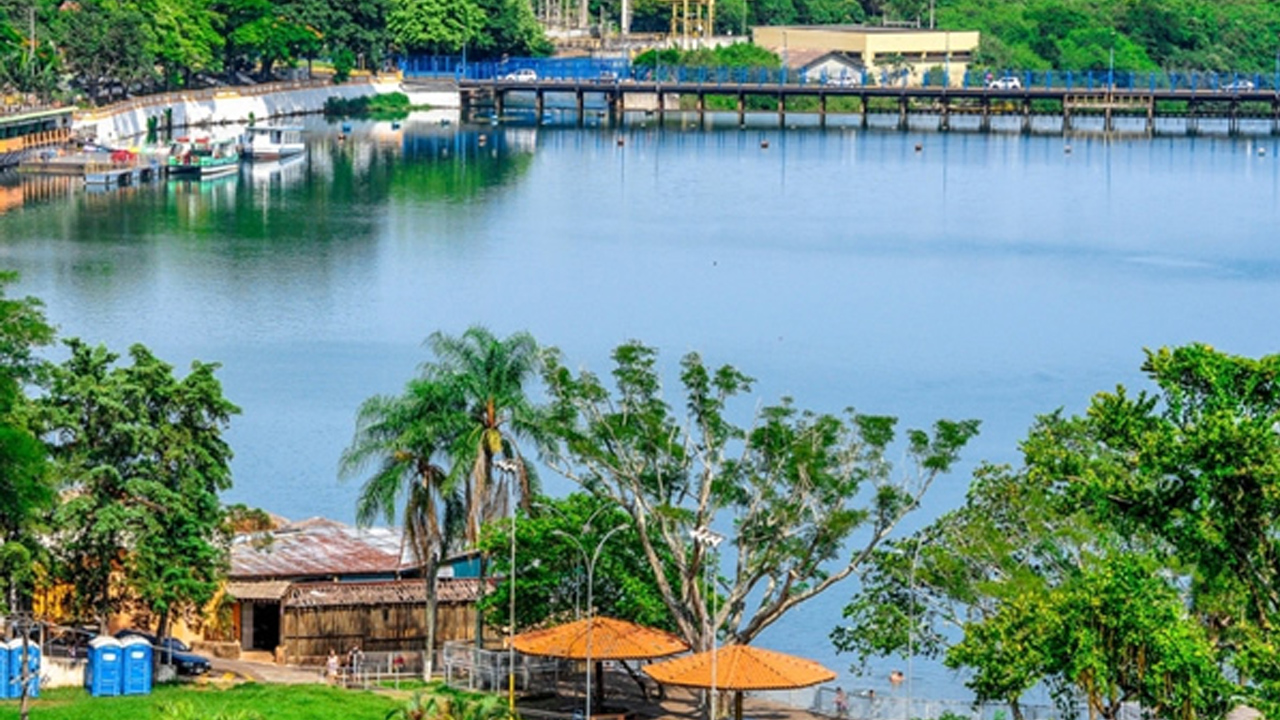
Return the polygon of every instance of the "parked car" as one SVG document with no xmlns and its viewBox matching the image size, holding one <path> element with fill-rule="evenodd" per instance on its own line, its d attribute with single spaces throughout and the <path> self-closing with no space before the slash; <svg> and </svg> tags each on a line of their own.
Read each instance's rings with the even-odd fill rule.
<svg viewBox="0 0 1280 720">
<path fill-rule="evenodd" d="M 1234 81 L 1221 86 L 1220 90 L 1223 92 L 1246 92 L 1255 90 L 1255 85 L 1251 80 L 1245 79 L 1238 79 Z"/>
<path fill-rule="evenodd" d="M 1012 76 L 1006 76 L 993 79 L 987 82 L 986 86 L 988 89 L 1001 90 L 1015 90 L 1022 89 L 1021 81 L 1016 77 Z"/>
<path fill-rule="evenodd" d="M 619 81 L 619 76 L 617 72 L 610 70 L 603 70 L 599 73 L 598 82 L 605 83 L 614 83 Z"/>
<path fill-rule="evenodd" d="M 857 87 L 861 85 L 861 76 L 857 74 L 839 74 L 827 76 L 823 82 L 824 85 L 838 87 Z"/>
<path fill-rule="evenodd" d="M 536 82 L 538 78 L 536 71 L 528 68 L 524 68 L 505 74 L 502 79 L 507 81 L 522 82 Z"/>
<path fill-rule="evenodd" d="M 178 674 L 195 676 L 207 674 L 212 668 L 207 658 L 193 653 L 188 645 L 180 640 L 170 637 L 158 639 L 153 634 L 133 629 L 126 629 L 117 632 L 116 637 L 121 640 L 130 637 L 141 637 L 149 642 L 158 656 L 160 664 L 170 664 L 174 665 Z"/>
</svg>

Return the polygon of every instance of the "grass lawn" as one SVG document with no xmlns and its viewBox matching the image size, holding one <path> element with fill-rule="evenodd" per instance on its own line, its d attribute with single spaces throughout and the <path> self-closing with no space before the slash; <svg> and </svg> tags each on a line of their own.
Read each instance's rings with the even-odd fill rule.
<svg viewBox="0 0 1280 720">
<path fill-rule="evenodd" d="M 225 689 L 208 686 L 158 686 L 152 695 L 92 698 L 84 689 L 60 688 L 42 692 L 41 697 L 32 701 L 30 717 L 34 720 L 98 720 L 110 718 L 135 719 L 161 718 L 159 707 L 165 704 L 181 703 L 193 710 L 193 717 L 208 717 L 216 713 L 232 714 L 245 713 L 244 717 L 276 720 L 383 720 L 390 711 L 402 705 L 404 701 L 371 692 L 336 689 L 322 685 L 266 685 L 249 683 Z M 0 720 L 19 717 L 17 701 L 0 701 Z"/>
</svg>

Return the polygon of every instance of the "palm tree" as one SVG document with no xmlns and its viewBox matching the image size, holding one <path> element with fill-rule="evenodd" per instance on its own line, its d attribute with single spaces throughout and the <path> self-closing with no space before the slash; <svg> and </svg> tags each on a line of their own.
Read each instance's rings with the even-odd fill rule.
<svg viewBox="0 0 1280 720">
<path fill-rule="evenodd" d="M 401 396 L 375 396 L 365 401 L 358 410 L 356 431 L 352 443 L 341 455 L 339 477 L 348 478 L 362 474 L 373 465 L 373 472 L 364 481 L 357 500 L 356 517 L 358 526 L 369 526 L 380 518 L 394 524 L 399 508 L 403 507 L 404 542 L 409 545 L 422 571 L 427 596 L 425 621 L 427 630 L 425 676 L 429 679 L 433 671 L 437 606 L 435 581 L 439 565 L 452 541 L 458 537 L 463 524 L 462 494 L 446 469 L 436 462 L 437 458 L 447 458 L 445 451 L 459 432 L 464 415 L 455 390 L 447 380 L 426 373 L 410 382 Z"/>
<path fill-rule="evenodd" d="M 481 525 L 514 512 L 507 504 L 508 490 L 506 483 L 515 482 L 519 486 L 510 489 L 526 507 L 536 488 L 536 476 L 531 467 L 523 461 L 517 445 L 517 440 L 528 440 L 542 449 L 548 442 L 540 409 L 529 400 L 525 387 L 541 367 L 543 352 L 530 334 L 521 331 L 501 340 L 485 327 L 472 326 L 459 337 L 452 337 L 438 332 L 429 337 L 428 344 L 436 357 L 438 370 L 449 377 L 458 401 L 466 407 L 466 426 L 455 438 L 448 451 L 451 465 L 450 478 L 465 489 L 466 524 L 465 539 L 472 547 L 479 541 Z M 494 482 L 495 469 L 500 461 L 513 464 L 514 473 L 502 473 L 501 482 Z M 481 613 L 476 614 L 476 644 L 481 646 L 483 627 Z M 485 588 L 485 565 L 481 557 L 480 587 Z"/>
</svg>

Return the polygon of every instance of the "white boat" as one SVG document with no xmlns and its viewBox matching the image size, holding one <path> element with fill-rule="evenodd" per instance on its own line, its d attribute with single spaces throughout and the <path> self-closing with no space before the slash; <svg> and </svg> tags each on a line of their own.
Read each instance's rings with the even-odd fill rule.
<svg viewBox="0 0 1280 720">
<path fill-rule="evenodd" d="M 300 154 L 304 151 L 305 145 L 302 139 L 303 128 L 299 126 L 252 125 L 247 127 L 242 143 L 242 149 L 245 157 L 252 160 L 273 160 Z"/>
</svg>

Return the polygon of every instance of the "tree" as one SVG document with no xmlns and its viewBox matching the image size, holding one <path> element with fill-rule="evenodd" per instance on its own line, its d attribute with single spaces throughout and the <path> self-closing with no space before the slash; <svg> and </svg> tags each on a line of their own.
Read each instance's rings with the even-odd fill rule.
<svg viewBox="0 0 1280 720">
<path fill-rule="evenodd" d="M 554 48 L 546 36 L 542 25 L 534 14 L 532 4 L 526 0 L 475 0 L 484 18 L 481 28 L 474 39 L 474 51 L 477 58 L 496 58 L 504 55 L 527 56 L 541 56 L 550 55 Z"/>
<path fill-rule="evenodd" d="M 45 315 L 43 303 L 36 297 L 12 298 L 7 296 L 8 288 L 19 280 L 18 273 L 10 271 L 0 271 L 0 366 L 14 381 L 23 382 L 35 380 L 47 363 L 35 354 L 36 349 L 50 345 L 54 341 L 55 329 L 49 324 Z"/>
<path fill-rule="evenodd" d="M 437 606 L 435 577 L 444 554 L 460 534 L 464 521 L 461 491 L 439 459 L 447 459 L 446 449 L 459 431 L 463 409 L 450 386 L 428 373 L 410 381 L 401 396 L 375 396 L 365 401 L 358 412 L 356 434 L 340 460 L 340 477 L 349 478 L 373 469 L 362 485 L 356 507 L 357 524 L 367 527 L 381 517 L 392 523 L 401 512 L 406 540 L 420 566 L 426 586 L 427 661 L 424 674 L 429 678 L 433 668 Z"/>
<path fill-rule="evenodd" d="M 149 38 L 150 29 L 144 16 L 136 8 L 93 0 L 85 0 L 59 14 L 59 35 L 62 39 L 61 47 L 66 68 L 78 76 L 80 84 L 87 89 L 89 98 L 94 103 L 103 99 L 102 83 L 117 80 L 128 85 L 132 80 L 145 78 L 155 61 L 148 51 L 154 44 Z"/>
<path fill-rule="evenodd" d="M 33 579 L 31 561 L 44 550 L 37 538 L 56 502 L 56 496 L 47 471 L 47 455 L 44 445 L 17 415 L 18 404 L 26 402 L 16 382 L 0 371 L 0 579 L 0 611 L 17 609 L 19 593 L 29 588 Z"/>
<path fill-rule="evenodd" d="M 48 472 L 47 451 L 31 426 L 30 402 L 23 391 L 22 383 L 43 376 L 44 363 L 34 355 L 35 350 L 52 342 L 55 331 L 47 322 L 41 301 L 33 297 L 11 298 L 6 295 L 7 288 L 19 278 L 15 272 L 0 272 L 0 579 L 0 609 L 16 610 L 20 597 L 33 584 L 32 563 L 45 552 L 38 536 L 47 528 L 48 517 L 57 500 Z"/>
<path fill-rule="evenodd" d="M 464 536 L 470 546 L 479 544 L 481 528 L 485 522 L 514 513 L 507 503 L 509 494 L 526 506 L 536 486 L 536 473 L 522 458 L 517 442 L 524 439 L 545 448 L 549 441 L 542 412 L 529 400 L 525 388 L 541 367 L 543 354 L 532 336 L 521 331 L 501 340 L 484 327 L 472 326 L 457 338 L 436 332 L 427 341 L 436 359 L 436 368 L 463 409 L 458 432 L 447 448 L 450 465 L 449 476 L 452 483 L 462 487 L 467 518 Z M 498 461 L 511 462 L 515 473 L 504 473 L 501 482 L 495 482 L 494 470 Z M 476 615 L 476 643 L 483 643 L 483 622 L 481 614 Z M 480 566 L 481 587 L 485 586 L 485 562 L 482 555 Z M 508 491 L 506 483 L 516 483 L 516 487 Z"/>
<path fill-rule="evenodd" d="M 1086 415 L 1069 418 L 1059 411 L 1039 418 L 1022 445 L 1024 464 L 1020 470 L 984 467 L 977 473 L 964 507 L 947 514 L 911 538 L 888 546 L 869 563 L 862 590 L 846 610 L 848 625 L 835 631 L 837 646 L 866 655 L 922 648 L 974 673 L 969 683 L 980 699 L 1013 700 L 1040 680 L 1087 696 L 1095 713 L 1112 718 L 1120 702 L 1135 701 L 1162 716 L 1212 716 L 1232 693 L 1250 696 L 1267 708 L 1277 699 L 1275 581 L 1274 484 L 1280 459 L 1278 374 L 1280 355 L 1254 360 L 1229 356 L 1200 344 L 1149 352 L 1144 368 L 1160 391 L 1133 395 L 1122 387 L 1094 396 Z M 964 641 L 948 649 L 941 623 L 964 627 Z M 1228 687 L 1224 672 L 1234 670 L 1236 688 Z M 916 547 L 908 567 L 904 551 Z"/>
<path fill-rule="evenodd" d="M 995 701 L 1009 703 L 1015 720 L 1021 719 L 1020 696 L 1044 679 L 1042 598 L 1076 572 L 1088 548 L 1112 537 L 1090 517 L 1068 503 L 1053 478 L 999 466 L 984 465 L 976 469 L 963 506 L 949 512 L 907 538 L 891 540 L 876 550 L 860 572 L 861 586 L 844 610 L 845 623 L 834 630 L 831 638 L 839 651 L 855 653 L 859 667 L 871 657 L 897 655 L 939 657 L 972 673 L 966 682 L 979 702 Z M 963 630 L 966 647 L 962 653 L 951 646 L 957 630 Z"/>
<path fill-rule="evenodd" d="M 603 545 L 594 571 L 593 610 L 598 613 L 652 627 L 675 630 L 629 516 L 613 503 L 589 493 L 577 492 L 558 500 L 539 496 L 516 519 L 516 571 L 513 579 L 508 552 L 512 519 L 486 525 L 480 548 L 493 558 L 493 572 L 508 579 L 481 603 L 491 626 L 507 625 L 513 582 L 517 598 L 515 621 L 516 631 L 579 616 L 587 607 L 586 571 L 578 544 L 568 538 L 574 538 L 590 553 L 611 529 L 626 525 Z M 663 565 L 671 571 L 669 556 Z"/>
<path fill-rule="evenodd" d="M 632 341 L 613 351 L 615 391 L 590 372 L 575 374 L 553 358 L 546 373 L 555 432 L 563 443 L 548 459 L 553 468 L 585 488 L 619 505 L 631 518 L 659 592 L 679 634 L 694 647 L 709 648 L 713 633 L 720 631 L 733 643 L 748 643 L 780 617 L 854 572 L 918 502 L 938 475 L 947 472 L 978 427 L 977 421 L 937 421 L 932 434 L 911 429 L 906 451 L 917 472 L 897 480 L 886 454 L 895 437 L 895 419 L 847 411 L 847 418 L 799 410 L 788 400 L 762 409 L 750 431 L 732 423 L 726 414 L 729 401 L 750 391 L 753 380 L 731 366 L 709 368 L 697 354 L 687 354 L 680 365 L 686 415 L 678 418 L 663 398 L 654 349 Z M 718 564 L 705 547 L 690 541 L 690 531 L 711 526 L 732 516 L 735 564 L 728 576 L 713 579 L 723 598 L 711 619 L 706 599 L 708 566 L 719 576 Z M 859 532 L 861 544 L 848 552 L 845 544 Z M 670 555 L 675 577 L 667 574 L 663 558 Z M 858 497 L 869 498 L 866 505 L 855 504 Z"/>
<path fill-rule="evenodd" d="M 164 635 L 175 612 L 202 608 L 216 593 L 225 570 L 227 550 L 224 517 L 217 495 L 231 486 L 231 452 L 221 435 L 238 408 L 224 398 L 212 364 L 194 361 L 186 378 L 175 379 L 172 369 L 139 344 L 130 348 L 131 365 L 116 367 L 117 355 L 74 339 L 66 342 L 71 356 L 52 371 L 48 395 L 39 401 L 56 468 L 68 498 L 57 510 L 57 548 L 62 576 L 74 585 L 79 608 L 102 623 L 130 595 L 159 617 L 159 634 Z M 119 570 L 123 581 L 112 577 Z"/>
<path fill-rule="evenodd" d="M 1280 515 L 1280 387 L 1280 354 L 1253 359 L 1227 355 L 1199 343 L 1181 347 L 1148 352 L 1143 368 L 1160 392 L 1131 395 L 1122 387 L 1095 396 L 1085 416 L 1062 421 L 1061 427 L 1081 440 L 1069 446 L 1054 443 L 1042 462 L 1043 471 L 1071 479 L 1072 499 L 1127 534 L 1147 534 L 1162 543 L 1185 568 L 1193 606 L 1216 641 L 1225 660 L 1233 663 L 1246 681 L 1261 690 L 1265 703 L 1280 703 L 1280 663 L 1272 651 L 1280 621 L 1280 540 L 1273 519 Z"/>
<path fill-rule="evenodd" d="M 387 27 L 395 44 L 408 52 L 443 54 L 460 53 L 464 47 L 472 43 L 480 32 L 485 20 L 484 14 L 474 0 L 445 1 L 441 0 L 393 0 L 387 19 Z"/>
</svg>

